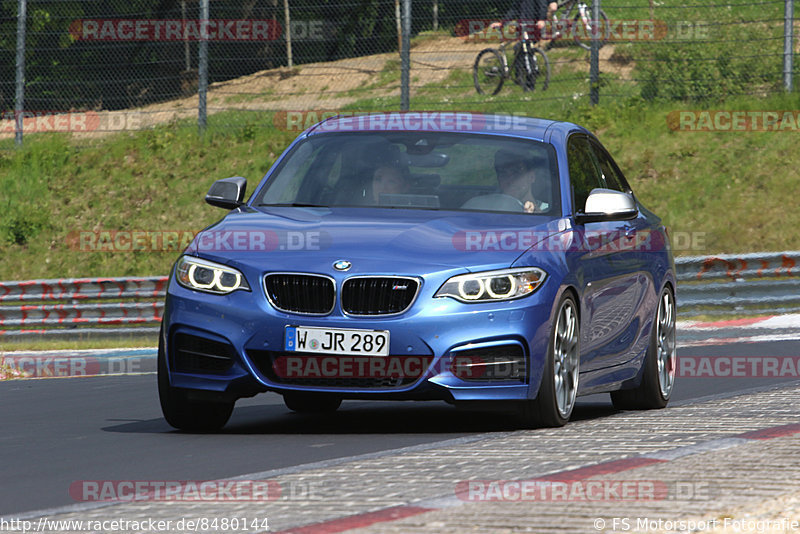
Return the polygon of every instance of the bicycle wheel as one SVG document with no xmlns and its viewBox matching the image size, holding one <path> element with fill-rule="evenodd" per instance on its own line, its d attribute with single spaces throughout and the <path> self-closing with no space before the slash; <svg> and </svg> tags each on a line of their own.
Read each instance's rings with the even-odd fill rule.
<svg viewBox="0 0 800 534">
<path fill-rule="evenodd" d="M 537 81 L 541 84 L 541 89 L 546 91 L 549 85 L 550 71 L 549 59 L 544 51 L 536 47 L 531 47 L 529 56 L 530 70 L 526 69 L 524 52 L 518 48 L 516 54 L 512 72 L 515 82 L 523 88 L 523 91 L 534 91 Z"/>
<path fill-rule="evenodd" d="M 481 51 L 476 58 L 473 67 L 473 78 L 476 91 L 480 94 L 496 95 L 502 88 L 505 78 L 505 64 L 504 59 L 499 51 L 495 49 L 489 48 Z"/>
<path fill-rule="evenodd" d="M 581 17 L 580 12 L 578 12 L 573 19 L 573 32 L 576 43 L 583 48 L 591 51 L 592 37 L 595 30 L 592 26 L 595 21 L 590 21 L 589 25 L 585 25 Z M 610 34 L 610 26 L 608 18 L 604 11 L 600 9 L 600 19 L 599 23 L 601 27 L 597 29 L 600 31 L 601 38 L 598 43 L 600 47 L 604 46 L 608 41 Z"/>
</svg>

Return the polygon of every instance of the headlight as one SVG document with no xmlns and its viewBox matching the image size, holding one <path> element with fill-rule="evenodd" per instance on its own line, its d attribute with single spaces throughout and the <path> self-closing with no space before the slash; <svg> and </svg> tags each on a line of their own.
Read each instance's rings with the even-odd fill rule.
<svg viewBox="0 0 800 534">
<path fill-rule="evenodd" d="M 460 275 L 450 278 L 437 292 L 433 297 L 452 297 L 462 302 L 482 302 L 508 300 L 519 298 L 531 294 L 539 287 L 546 277 L 545 271 L 537 268 L 517 268 L 479 273 Z"/>
<path fill-rule="evenodd" d="M 218 294 L 227 294 L 239 289 L 250 291 L 249 286 L 241 273 L 237 270 L 217 263 L 188 256 L 182 256 L 178 262 L 176 269 L 176 279 L 183 286 L 191 289 Z"/>
</svg>

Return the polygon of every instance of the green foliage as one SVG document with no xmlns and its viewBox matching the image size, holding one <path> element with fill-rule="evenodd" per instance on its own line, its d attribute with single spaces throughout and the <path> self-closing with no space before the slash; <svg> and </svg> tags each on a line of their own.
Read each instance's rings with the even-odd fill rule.
<svg viewBox="0 0 800 534">
<path fill-rule="evenodd" d="M 2 231 L 5 236 L 5 240 L 7 244 L 16 245 L 25 245 L 39 234 L 42 229 L 46 228 L 47 224 L 44 214 L 28 213 L 17 210 L 4 218 Z"/>
<path fill-rule="evenodd" d="M 178 252 L 109 252 L 76 250 L 68 237 L 79 230 L 200 230 L 225 214 L 201 201 L 213 180 L 235 175 L 247 177 L 250 191 L 296 134 L 274 129 L 271 114 L 228 113 L 211 115 L 207 132 L 200 136 L 193 121 L 178 122 L 148 131 L 110 136 L 91 146 L 75 147 L 66 134 L 30 135 L 23 150 L 0 150 L 0 255 L 0 280 L 86 276 L 154 275 L 167 272 Z M 796 132 L 677 132 L 669 130 L 666 116 L 684 104 L 665 102 L 648 103 L 634 98 L 592 107 L 580 100 L 562 108 L 558 102 L 536 114 L 580 123 L 594 131 L 614 155 L 643 204 L 663 217 L 673 237 L 698 235 L 702 240 L 702 249 L 677 249 L 678 254 L 800 249 L 800 211 L 785 209 L 786 194 L 797 189 L 796 176 L 788 170 L 800 166 L 800 154 L 796 149 Z M 796 96 L 780 96 L 767 99 L 739 98 L 725 104 L 732 109 L 790 109 L 796 105 Z M 485 110 L 530 114 L 531 102 L 519 101 L 470 106 L 476 111 Z M 376 109 L 376 102 L 365 102 L 365 109 Z M 776 214 L 781 214 L 781 225 L 774 224 Z M 746 158 L 731 156 L 743 154 L 755 156 Z M 425 103 L 415 109 L 430 109 Z M 454 101 L 453 110 L 462 107 Z"/>
<path fill-rule="evenodd" d="M 662 216 L 673 234 L 699 232 L 705 235 L 705 250 L 678 250 L 681 254 L 800 249 L 800 211 L 785 209 L 786 193 L 798 190 L 793 170 L 800 164 L 795 132 L 672 132 L 667 126 L 666 115 L 695 101 L 708 108 L 724 105 L 726 109 L 797 109 L 797 95 L 775 96 L 781 77 L 780 41 L 774 32 L 779 15 L 759 12 L 759 6 L 744 5 L 731 12 L 680 10 L 677 0 L 664 0 L 656 10 L 656 19 L 679 20 L 691 12 L 731 26 L 712 26 L 711 39 L 613 45 L 618 63 L 633 66 L 632 84 L 615 75 L 601 74 L 601 105 L 589 106 L 587 53 L 572 46 L 549 51 L 553 71 L 549 91 L 529 93 L 509 82 L 496 97 L 476 96 L 469 69 L 455 70 L 439 82 L 414 89 L 413 109 L 514 113 L 575 122 L 595 131 L 616 157 L 643 203 Z M 136 133 L 121 133 L 93 142 L 60 134 L 37 134 L 26 137 L 24 150 L 13 150 L 13 140 L 0 143 L 0 279 L 106 275 L 151 275 L 166 272 L 176 255 L 176 251 L 136 253 L 84 252 L 70 247 L 69 232 L 98 229 L 199 230 L 225 214 L 201 202 L 213 180 L 237 174 L 249 178 L 250 191 L 295 134 L 274 129 L 270 113 L 225 113 L 211 114 L 205 135 L 198 135 L 195 121 L 180 121 Z M 84 64 L 103 63 L 102 48 L 45 36 L 48 30 L 75 18 L 104 16 L 91 10 L 110 5 L 121 14 L 153 14 L 153 1 L 55 2 L 33 14 L 33 24 L 43 32 L 29 35 L 32 45 L 49 48 L 46 54 L 29 54 L 29 95 L 56 103 L 88 98 L 102 100 L 110 82 L 108 70 L 96 69 L 97 79 L 81 79 L 81 94 L 58 93 L 51 82 L 76 79 L 70 63 L 62 60 L 79 48 Z M 315 53 L 333 58 L 369 52 L 359 46 L 359 39 L 392 49 L 396 44 L 393 15 L 378 0 L 356 0 L 359 7 L 346 12 L 353 37 L 340 36 L 334 47 L 315 46 Z M 398 63 L 389 61 L 372 85 L 374 98 L 349 105 L 352 110 L 398 109 L 399 95 L 385 91 L 399 78 Z M 13 56 L 16 0 L 0 0 L 0 79 L 13 80 Z M 339 3 L 330 0 L 293 2 L 307 16 L 332 20 L 341 16 Z M 440 16 L 448 12 L 451 22 L 463 12 L 477 16 L 478 5 L 441 1 Z M 150 70 L 160 58 L 145 47 L 130 62 Z M 642 9 L 626 11 L 625 18 L 647 18 L 647 1 Z M 760 17 L 773 22 L 739 24 L 743 20 L 756 20 Z M 800 61 L 795 61 L 796 80 L 800 80 Z M 267 7 L 253 17 L 268 18 Z M 1 102 L 3 110 L 12 107 L 7 99 Z M 781 214 L 781 226 L 774 224 L 776 214 Z"/>
<path fill-rule="evenodd" d="M 7 143 L 0 145 L 0 258 L 0 279 L 26 279 L 71 276 L 131 275 L 166 272 L 178 254 L 177 250 L 134 252 L 89 251 L 77 249 L 74 237 L 76 232 L 109 230 L 197 231 L 219 219 L 225 212 L 204 204 L 203 197 L 214 180 L 235 175 L 248 177 L 250 192 L 295 134 L 274 130 L 270 114 L 226 113 L 210 116 L 208 130 L 201 136 L 194 121 L 182 121 L 135 133 L 121 133 L 93 142 L 82 139 L 78 148 L 68 134 L 40 134 L 27 136 L 23 150 L 15 150 Z"/>
<path fill-rule="evenodd" d="M 192 89 L 184 57 L 184 43 L 179 41 L 130 41 L 118 42 L 83 40 L 78 38 L 81 20 L 147 19 L 172 20 L 181 18 L 180 3 L 175 1 L 145 0 L 91 2 L 60 0 L 28 6 L 26 44 L 26 103 L 31 110 L 119 109 L 139 106 L 183 96 Z M 294 21 L 330 21 L 334 25 L 324 27 L 322 39 L 300 38 L 293 41 L 293 62 L 298 64 L 360 56 L 396 50 L 397 38 L 393 5 L 382 0 L 359 0 L 344 4 L 330 0 L 291 0 Z M 209 43 L 209 68 L 212 83 L 287 64 L 286 49 L 282 38 L 265 42 L 250 41 L 214 42 Z M 13 109 L 14 95 L 17 0 L 0 0 L 0 110 Z M 283 4 L 273 2 L 211 3 L 212 19 L 276 20 L 283 24 Z M 199 2 L 187 2 L 186 19 L 199 19 Z M 197 67 L 197 42 L 190 44 L 190 70 Z M 11 90 L 2 87 L 7 81 Z"/>
<path fill-rule="evenodd" d="M 776 10 L 772 20 L 763 13 L 758 14 L 712 8 L 701 16 L 691 10 L 691 21 L 667 21 L 668 31 L 664 40 L 647 43 L 631 44 L 619 47 L 621 54 L 629 53 L 635 60 L 634 78 L 639 81 L 641 96 L 647 100 L 686 101 L 719 101 L 731 96 L 769 94 L 780 90 L 783 55 L 781 13 Z"/>
</svg>

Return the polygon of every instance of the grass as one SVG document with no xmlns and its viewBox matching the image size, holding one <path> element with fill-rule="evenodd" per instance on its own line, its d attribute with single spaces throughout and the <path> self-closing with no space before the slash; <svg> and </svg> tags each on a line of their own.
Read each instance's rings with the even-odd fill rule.
<svg viewBox="0 0 800 534">
<path fill-rule="evenodd" d="M 205 135 L 198 135 L 194 121 L 181 121 L 134 133 L 121 133 L 96 140 L 74 139 L 65 134 L 27 135 L 24 149 L 14 150 L 12 140 L 0 141 L 0 280 L 89 276 L 161 275 L 166 273 L 179 252 L 91 252 L 76 248 L 75 232 L 107 230 L 196 231 L 219 219 L 225 212 L 206 205 L 202 198 L 214 179 L 237 175 L 247 177 L 250 191 L 296 134 L 276 128 L 271 112 L 226 112 L 211 115 Z M 412 89 L 412 109 L 512 113 L 577 122 L 595 131 L 616 158 L 643 203 L 664 218 L 678 247 L 677 255 L 800 249 L 800 212 L 792 205 L 792 194 L 799 189 L 796 170 L 800 165 L 800 152 L 796 148 L 796 132 L 691 133 L 670 131 L 666 118 L 670 112 L 685 109 L 771 110 L 798 109 L 798 95 L 750 96 L 711 100 L 701 104 L 665 100 L 643 101 L 639 86 L 609 73 L 601 76 L 601 106 L 589 106 L 587 52 L 562 43 L 548 52 L 553 70 L 549 90 L 525 93 L 509 80 L 496 97 L 475 94 L 470 69 L 453 70 L 445 80 Z M 735 9 L 685 10 L 677 0 L 665 0 L 655 6 L 655 19 L 671 22 L 702 16 L 705 21 L 726 22 L 781 19 L 782 2 L 763 6 L 739 3 Z M 400 79 L 399 59 L 391 59 L 369 84 L 343 95 L 362 99 L 348 106 L 348 110 L 399 110 L 401 98 L 393 92 Z M 612 19 L 632 20 L 650 18 L 648 1 L 622 0 L 605 8 Z M 616 43 L 614 51 L 621 63 L 637 64 L 642 48 Z M 449 30 L 422 33 L 412 40 L 412 48 L 449 34 Z M 227 102 L 249 102 L 253 95 L 230 95 Z M 720 27 L 709 25 L 713 38 Z"/>
<path fill-rule="evenodd" d="M 136 335 L 120 336 L 114 339 L 106 338 L 97 338 L 77 340 L 34 340 L 26 339 L 17 341 L 7 339 L 0 343 L 0 363 L 3 359 L 4 351 L 24 350 L 29 351 L 68 350 L 103 349 L 128 348 L 153 348 L 158 346 L 158 334 L 151 336 Z"/>
<path fill-rule="evenodd" d="M 224 102 L 227 104 L 235 104 L 256 102 L 263 101 L 267 97 L 275 96 L 275 89 L 268 89 L 258 93 L 247 93 L 231 95 L 224 98 Z"/>
<path fill-rule="evenodd" d="M 355 98 L 373 93 L 377 90 L 385 90 L 399 87 L 401 76 L 401 63 L 399 59 L 388 59 L 385 63 L 374 82 L 359 88 L 349 90 L 343 93 L 343 96 Z"/>
<path fill-rule="evenodd" d="M 166 273 L 179 252 L 97 252 L 77 250 L 74 232 L 100 230 L 197 231 L 225 214 L 202 201 L 213 180 L 238 174 L 249 179 L 251 189 L 296 134 L 274 128 L 270 113 L 231 112 L 211 115 L 206 135 L 200 136 L 191 122 L 175 123 L 131 134 L 121 134 L 80 146 L 62 134 L 30 136 L 22 150 L 0 150 L 0 190 L 4 191 L 0 224 L 0 280 L 94 276 L 158 275 Z M 440 88 L 426 88 L 414 102 L 416 109 L 460 109 L 531 114 L 574 121 L 595 131 L 617 160 L 643 203 L 664 218 L 681 255 L 800 249 L 800 210 L 793 209 L 792 193 L 798 190 L 796 168 L 800 167 L 800 153 L 796 148 L 796 132 L 703 133 L 670 131 L 666 119 L 668 112 L 688 107 L 679 103 L 645 104 L 635 99 L 592 108 L 581 101 L 537 100 L 537 92 L 525 102 L 515 93 L 516 98 L 496 98 L 464 105 L 462 98 L 444 102 L 439 91 L 454 92 L 452 86 L 467 85 L 462 75 L 454 75 Z M 796 109 L 796 95 L 763 99 L 741 98 L 715 106 L 727 109 Z M 392 97 L 358 102 L 356 109 L 398 108 L 399 104 Z"/>
<path fill-rule="evenodd" d="M 3 215 L 0 221 L 0 280 L 94 276 L 120 276 L 166 273 L 178 252 L 89 252 L 79 250 L 74 238 L 76 232 L 98 230 L 197 231 L 218 219 L 224 212 L 204 204 L 203 198 L 213 180 L 235 175 L 248 177 L 252 188 L 295 135 L 272 128 L 272 114 L 232 113 L 210 116 L 208 130 L 201 137 L 191 122 L 180 122 L 130 134 L 120 134 L 97 141 L 74 141 L 62 134 L 28 136 L 24 149 L 13 151 L 7 141 L 0 145 L 0 187 L 4 191 L 0 205 Z"/>
<path fill-rule="evenodd" d="M 422 31 L 410 38 L 411 49 L 412 49 L 426 43 L 432 42 L 442 38 L 443 37 L 452 37 L 452 29 L 440 29 L 436 31 L 430 30 Z"/>
</svg>

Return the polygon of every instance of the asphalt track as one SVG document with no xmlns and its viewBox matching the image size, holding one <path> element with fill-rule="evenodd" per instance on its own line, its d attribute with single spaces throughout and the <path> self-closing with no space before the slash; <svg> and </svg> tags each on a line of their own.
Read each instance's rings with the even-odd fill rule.
<svg viewBox="0 0 800 534">
<path fill-rule="evenodd" d="M 514 431 L 511 421 L 496 414 L 460 410 L 443 403 L 418 403 L 346 401 L 336 414 L 322 416 L 300 415 L 290 412 L 276 393 L 239 401 L 230 422 L 219 435 L 190 435 L 172 430 L 160 415 L 154 374 L 0 381 L 0 397 L 3 407 L 0 413 L 0 516 L 18 515 L 28 511 L 48 509 L 77 504 L 69 495 L 70 484 L 84 480 L 206 480 L 247 474 L 486 433 Z M 798 381 L 796 377 L 678 378 L 671 404 L 684 404 L 712 396 L 734 395 L 744 391 Z M 727 344 L 685 346 L 679 351 L 680 359 L 713 356 L 798 356 L 796 339 L 747 343 L 733 337 Z M 572 419 L 601 418 L 614 412 L 606 394 L 581 398 Z"/>
</svg>

